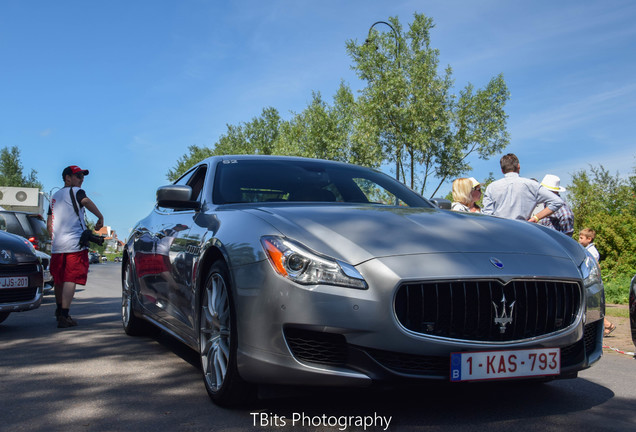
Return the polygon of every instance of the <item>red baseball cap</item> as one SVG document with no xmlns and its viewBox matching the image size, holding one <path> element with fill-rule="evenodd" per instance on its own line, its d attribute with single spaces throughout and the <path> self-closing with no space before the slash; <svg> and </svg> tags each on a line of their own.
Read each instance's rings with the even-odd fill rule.
<svg viewBox="0 0 636 432">
<path fill-rule="evenodd" d="M 87 175 L 89 174 L 89 170 L 85 170 L 75 165 L 65 167 L 62 174 L 63 179 L 66 175 L 71 175 L 79 173 L 82 173 L 83 175 Z"/>
</svg>

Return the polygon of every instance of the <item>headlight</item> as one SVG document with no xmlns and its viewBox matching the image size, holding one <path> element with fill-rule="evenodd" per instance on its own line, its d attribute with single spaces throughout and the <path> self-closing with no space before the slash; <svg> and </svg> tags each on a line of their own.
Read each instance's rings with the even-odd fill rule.
<svg viewBox="0 0 636 432">
<path fill-rule="evenodd" d="M 580 267 L 584 282 L 584 287 L 588 288 L 593 285 L 601 283 L 601 274 L 599 266 L 593 256 L 588 253 Z"/>
<path fill-rule="evenodd" d="M 605 314 L 605 306 L 604 287 L 602 283 L 600 270 L 599 266 L 594 257 L 588 253 L 580 267 L 581 272 L 585 289 L 586 306 L 585 317 L 585 323 L 590 323 L 602 319 Z"/>
<path fill-rule="evenodd" d="M 270 236 L 261 237 L 261 242 L 272 265 L 277 273 L 299 284 L 308 285 L 325 284 L 360 289 L 367 289 L 367 285 L 360 273 L 352 266 L 341 261 L 314 253 L 298 243 L 280 237 Z"/>
</svg>

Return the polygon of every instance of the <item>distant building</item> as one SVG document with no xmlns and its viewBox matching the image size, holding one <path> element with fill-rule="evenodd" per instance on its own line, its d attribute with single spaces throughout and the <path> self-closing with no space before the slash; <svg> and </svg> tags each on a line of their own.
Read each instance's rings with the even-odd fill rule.
<svg viewBox="0 0 636 432">
<path fill-rule="evenodd" d="M 121 252 L 123 249 L 124 243 L 117 238 L 116 230 L 112 230 L 110 226 L 104 226 L 96 233 L 106 238 L 104 244 L 106 248 L 106 252 L 117 253 Z"/>
</svg>

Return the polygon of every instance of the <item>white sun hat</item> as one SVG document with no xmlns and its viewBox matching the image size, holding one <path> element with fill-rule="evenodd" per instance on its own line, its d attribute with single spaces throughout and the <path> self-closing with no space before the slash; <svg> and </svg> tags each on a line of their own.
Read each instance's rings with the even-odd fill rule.
<svg viewBox="0 0 636 432">
<path fill-rule="evenodd" d="M 557 175 L 546 174 L 541 183 L 541 187 L 542 186 L 552 191 L 557 192 L 562 192 L 566 191 L 566 189 L 560 186 L 560 179 Z"/>
<path fill-rule="evenodd" d="M 474 187 L 475 189 L 475 187 L 480 185 L 480 181 L 479 183 L 474 177 L 470 177 L 469 180 L 471 181 L 473 189 Z"/>
</svg>

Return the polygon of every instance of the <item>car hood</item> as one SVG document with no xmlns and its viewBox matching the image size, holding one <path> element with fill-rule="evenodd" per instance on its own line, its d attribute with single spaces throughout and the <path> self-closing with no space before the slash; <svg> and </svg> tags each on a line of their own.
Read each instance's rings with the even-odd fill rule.
<svg viewBox="0 0 636 432">
<path fill-rule="evenodd" d="M 450 253 L 537 254 L 571 259 L 578 263 L 584 259 L 584 251 L 575 241 L 555 231 L 522 221 L 510 220 L 483 215 L 447 211 L 438 209 L 340 205 L 309 205 L 263 206 L 246 211 L 268 222 L 285 236 L 298 241 L 318 252 L 322 252 L 355 265 L 373 258 L 401 255 Z"/>
<path fill-rule="evenodd" d="M 0 264 L 8 265 L 38 261 L 37 257 L 31 244 L 25 238 L 9 233 L 0 230 Z"/>
</svg>

